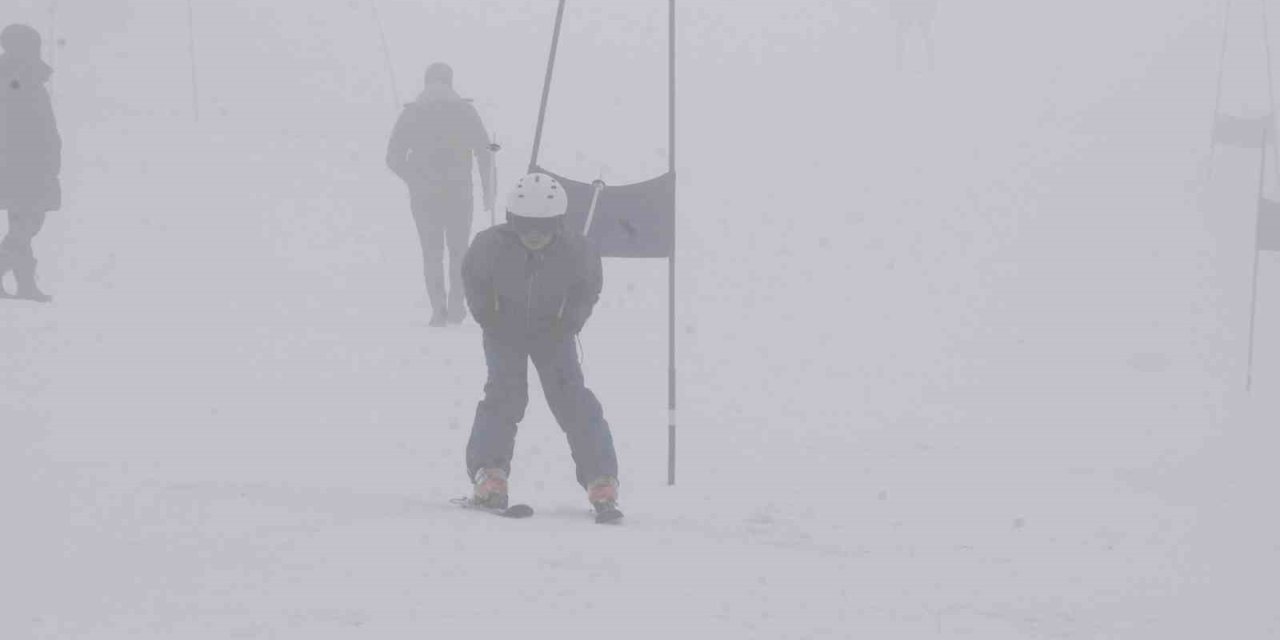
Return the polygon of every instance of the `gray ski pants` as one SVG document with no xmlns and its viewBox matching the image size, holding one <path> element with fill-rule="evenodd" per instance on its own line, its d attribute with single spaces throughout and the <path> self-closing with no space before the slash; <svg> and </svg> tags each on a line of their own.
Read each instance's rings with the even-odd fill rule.
<svg viewBox="0 0 1280 640">
<path fill-rule="evenodd" d="M 552 413 L 566 436 L 575 465 L 577 481 L 583 486 L 602 476 L 618 477 L 618 466 L 611 432 L 598 399 L 585 385 L 575 342 L 571 336 L 544 336 L 514 340 L 496 337 L 486 330 L 483 341 L 488 373 L 484 396 L 477 408 L 466 456 L 468 478 L 474 478 L 476 471 L 483 467 L 497 467 L 510 472 L 518 423 L 523 419 L 528 402 L 527 362 L 531 360 L 536 368 Z"/>
<path fill-rule="evenodd" d="M 411 209 L 417 228 L 423 256 L 423 269 L 427 291 L 433 310 L 438 313 L 449 311 L 456 313 L 461 312 L 465 306 L 465 296 L 461 273 L 462 262 L 470 241 L 474 203 L 469 183 L 464 189 L 461 185 L 415 185 L 411 187 Z M 449 274 L 447 291 L 444 262 L 446 244 L 449 256 Z"/>
</svg>

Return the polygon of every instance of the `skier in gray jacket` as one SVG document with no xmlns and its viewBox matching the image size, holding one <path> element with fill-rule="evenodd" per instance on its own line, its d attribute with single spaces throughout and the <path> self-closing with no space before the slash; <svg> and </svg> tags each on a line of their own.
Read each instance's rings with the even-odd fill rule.
<svg viewBox="0 0 1280 640">
<path fill-rule="evenodd" d="M 509 476 L 517 425 L 523 419 L 528 400 L 527 363 L 531 359 L 538 373 L 552 413 L 566 435 L 576 467 L 577 480 L 588 492 L 588 501 L 607 518 L 617 517 L 618 467 L 611 432 L 597 397 L 585 386 L 575 340 L 593 311 L 602 290 L 602 267 L 600 255 L 585 237 L 562 226 L 568 200 L 561 184 L 546 174 L 530 174 L 520 179 L 507 200 L 507 223 L 485 230 L 476 237 L 465 258 L 463 272 L 467 302 L 473 316 L 482 327 L 488 378 L 467 448 L 467 472 L 474 485 L 473 502 L 486 506 L 506 508 Z"/>
</svg>

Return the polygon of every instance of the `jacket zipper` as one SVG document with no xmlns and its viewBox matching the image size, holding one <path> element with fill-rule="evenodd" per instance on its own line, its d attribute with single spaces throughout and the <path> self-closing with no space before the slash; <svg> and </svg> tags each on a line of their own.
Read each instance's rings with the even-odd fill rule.
<svg viewBox="0 0 1280 640">
<path fill-rule="evenodd" d="M 532 298 L 534 278 L 536 277 L 536 273 L 531 273 L 528 280 L 527 303 L 527 309 L 528 315 L 531 319 L 533 310 L 532 303 Z"/>
<path fill-rule="evenodd" d="M 526 326 L 531 326 L 533 317 L 533 293 L 534 283 L 537 273 L 541 266 L 541 260 L 538 254 L 530 253 L 530 259 L 534 264 L 529 273 L 527 289 L 527 303 Z"/>
</svg>

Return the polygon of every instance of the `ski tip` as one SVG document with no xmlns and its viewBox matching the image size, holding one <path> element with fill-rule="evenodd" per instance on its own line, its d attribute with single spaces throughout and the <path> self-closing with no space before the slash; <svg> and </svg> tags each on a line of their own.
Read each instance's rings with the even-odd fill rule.
<svg viewBox="0 0 1280 640">
<path fill-rule="evenodd" d="M 5 300 L 9 300 L 19 302 L 28 302 L 38 304 L 49 304 L 53 302 L 53 296 L 34 297 L 22 296 L 5 292 L 0 294 L 0 299 Z"/>
<path fill-rule="evenodd" d="M 609 509 L 596 514 L 595 521 L 598 524 L 614 524 L 619 523 L 623 519 L 624 515 L 619 509 Z"/>
<path fill-rule="evenodd" d="M 504 510 L 501 515 L 508 518 L 516 518 L 516 519 L 532 517 L 534 515 L 534 511 L 531 506 L 524 504 L 516 504 L 518 505 L 513 505 Z"/>
<path fill-rule="evenodd" d="M 499 508 L 489 507 L 477 504 L 469 497 L 452 498 L 450 502 L 455 505 L 467 509 L 477 510 L 507 518 L 516 519 L 528 518 L 534 516 L 534 509 L 530 506 L 526 504 L 518 504 L 503 508 Z"/>
</svg>

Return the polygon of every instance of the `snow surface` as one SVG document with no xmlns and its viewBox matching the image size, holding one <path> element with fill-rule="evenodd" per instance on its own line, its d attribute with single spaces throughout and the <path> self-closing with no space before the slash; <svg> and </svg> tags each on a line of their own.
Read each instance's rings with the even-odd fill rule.
<svg viewBox="0 0 1280 640">
<path fill-rule="evenodd" d="M 929 73 L 917 48 L 899 74 L 888 2 L 685 2 L 680 5 L 679 264 L 680 470 L 675 488 L 666 481 L 666 262 L 609 261 L 601 307 L 584 335 L 586 377 L 603 401 L 619 447 L 627 524 L 611 529 L 591 525 L 563 440 L 536 390 L 519 441 L 512 491 L 540 511 L 532 521 L 501 521 L 447 504 L 467 491 L 462 452 L 484 375 L 477 327 L 430 331 L 407 195 L 381 162 L 398 101 L 411 100 L 427 62 L 447 59 L 501 141 L 504 181 L 526 165 L 556 3 L 380 0 L 399 96 L 390 81 L 368 1 L 194 1 L 201 119 L 193 120 L 185 2 L 56 2 L 56 101 L 66 145 L 66 205 L 36 242 L 53 305 L 0 307 L 0 485 L 6 507 L 0 637 L 25 639 L 426 638 L 1223 638 L 1280 638 L 1280 528 L 1275 510 L 1280 392 L 1280 260 L 1262 259 L 1255 390 L 1243 392 L 1258 154 L 1228 149 L 1207 160 L 1224 3 L 1196 0 L 944 1 L 936 26 L 938 69 Z M 543 158 L 547 167 L 584 179 L 640 180 L 665 169 L 665 2 L 570 2 Z M 1260 2 L 1237 1 L 1222 107 L 1233 114 L 1265 112 Z M 49 2 L 5 0 L 0 20 L 55 28 Z"/>
</svg>

